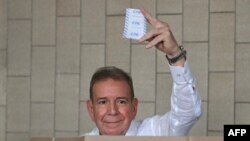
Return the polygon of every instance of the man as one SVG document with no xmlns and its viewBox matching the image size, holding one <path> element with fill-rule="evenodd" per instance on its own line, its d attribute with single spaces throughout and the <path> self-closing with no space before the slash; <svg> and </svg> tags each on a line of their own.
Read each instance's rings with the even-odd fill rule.
<svg viewBox="0 0 250 141">
<path fill-rule="evenodd" d="M 173 87 L 171 99 L 171 110 L 163 115 L 157 115 L 145 119 L 141 121 L 134 121 L 137 111 L 138 100 L 134 97 L 134 93 L 132 80 L 128 74 L 119 68 L 113 67 L 103 67 L 96 71 L 92 78 L 90 85 L 90 100 L 87 101 L 87 106 L 90 117 L 95 123 L 97 127 L 90 132 L 84 135 L 114 135 L 137 136 L 182 136 L 187 135 L 189 131 L 201 115 L 201 100 L 197 91 L 195 81 L 190 72 L 186 58 L 186 50 L 180 47 L 177 43 L 167 23 L 165 23 L 151 16 L 148 12 L 141 8 L 140 10 L 150 24 L 152 25 L 153 29 L 142 37 L 139 42 L 149 41 L 145 48 L 150 48 L 155 47 L 165 53 L 170 65 L 169 65 L 173 80 Z"/>
</svg>

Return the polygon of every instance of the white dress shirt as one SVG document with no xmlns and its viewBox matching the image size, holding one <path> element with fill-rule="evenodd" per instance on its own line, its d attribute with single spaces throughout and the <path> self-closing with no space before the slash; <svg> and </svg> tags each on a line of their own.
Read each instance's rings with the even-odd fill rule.
<svg viewBox="0 0 250 141">
<path fill-rule="evenodd" d="M 192 75 L 189 68 L 188 62 L 186 60 L 184 67 L 172 66 L 169 65 L 173 80 L 173 86 L 171 98 L 171 110 L 163 115 L 156 115 L 145 119 L 140 121 L 133 120 L 128 130 L 124 136 L 186 136 L 190 130 L 202 114 L 201 103 L 201 99 L 196 87 L 196 83 L 195 79 Z M 84 134 L 87 135 L 99 135 L 99 131 L 98 128 L 94 128 L 91 132 Z"/>
</svg>

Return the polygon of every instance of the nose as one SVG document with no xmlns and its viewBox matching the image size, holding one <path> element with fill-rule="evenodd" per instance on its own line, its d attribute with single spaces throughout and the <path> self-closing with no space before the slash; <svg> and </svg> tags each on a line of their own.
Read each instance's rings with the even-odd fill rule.
<svg viewBox="0 0 250 141">
<path fill-rule="evenodd" d="M 118 108 L 116 104 L 115 103 L 111 103 L 110 106 L 109 110 L 110 109 L 109 111 L 110 115 L 117 115 L 118 113 Z"/>
</svg>

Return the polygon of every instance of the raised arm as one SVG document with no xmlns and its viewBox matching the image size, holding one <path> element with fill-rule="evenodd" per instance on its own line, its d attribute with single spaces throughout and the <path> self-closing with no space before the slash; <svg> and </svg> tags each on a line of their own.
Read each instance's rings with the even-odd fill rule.
<svg viewBox="0 0 250 141">
<path fill-rule="evenodd" d="M 171 98 L 171 111 L 167 113 L 159 119 L 159 123 L 157 123 L 155 129 L 160 132 L 154 133 L 157 135 L 163 135 L 182 136 L 187 135 L 190 130 L 199 118 L 202 112 L 201 107 L 201 99 L 197 89 L 196 82 L 195 78 L 191 74 L 186 57 L 182 57 L 175 62 L 169 65 L 173 80 L 173 86 Z M 169 58 L 173 58 L 180 55 L 183 50 L 179 46 L 171 31 L 171 30 L 168 24 L 157 19 L 152 16 L 146 11 L 142 7 L 140 10 L 147 20 L 152 26 L 152 30 L 143 36 L 139 41 L 140 42 L 148 41 L 146 48 L 151 48 L 155 47 L 165 53 Z"/>
</svg>

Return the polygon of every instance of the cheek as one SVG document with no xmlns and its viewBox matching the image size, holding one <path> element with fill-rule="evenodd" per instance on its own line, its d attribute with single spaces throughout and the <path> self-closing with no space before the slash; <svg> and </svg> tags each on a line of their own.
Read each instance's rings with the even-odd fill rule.
<svg viewBox="0 0 250 141">
<path fill-rule="evenodd" d="M 97 107 L 96 107 L 94 111 L 94 115 L 96 119 L 100 120 L 101 119 L 105 116 L 107 112 L 107 108 L 101 107 L 103 108 Z"/>
<path fill-rule="evenodd" d="M 131 109 L 128 107 L 123 107 L 125 108 L 121 108 L 119 111 L 123 116 L 130 119 L 132 116 L 132 109 Z"/>
</svg>

